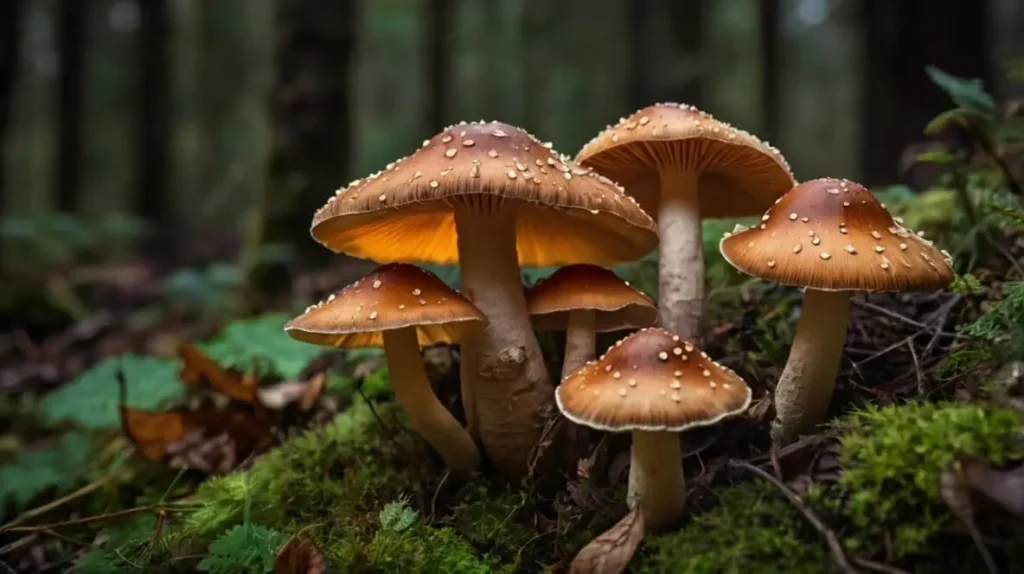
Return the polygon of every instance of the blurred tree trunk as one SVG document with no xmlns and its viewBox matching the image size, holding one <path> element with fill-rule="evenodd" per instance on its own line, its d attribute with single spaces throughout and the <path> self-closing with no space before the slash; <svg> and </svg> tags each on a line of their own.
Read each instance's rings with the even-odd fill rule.
<svg viewBox="0 0 1024 574">
<path fill-rule="evenodd" d="M 893 182 L 897 177 L 899 157 L 907 145 L 920 139 L 925 124 L 940 112 L 953 106 L 946 95 L 930 81 L 924 70 L 927 65 L 934 65 L 954 75 L 981 79 L 987 83 L 991 80 L 986 38 L 988 0 L 963 1 L 959 0 L 865 0 L 863 29 L 866 54 L 865 68 L 871 75 L 864 80 L 865 130 L 863 160 L 865 164 L 865 183 Z"/>
<path fill-rule="evenodd" d="M 700 53 L 704 20 L 703 0 L 690 0 L 683 2 L 669 0 L 627 1 L 627 40 L 628 98 L 631 108 L 636 109 L 665 100 L 702 106 L 701 78 L 702 74 Z"/>
<path fill-rule="evenodd" d="M 761 136 L 771 142 L 775 142 L 779 136 L 779 117 L 781 112 L 779 100 L 780 92 L 779 80 L 780 70 L 780 61 L 779 34 L 781 34 L 780 23 L 780 0 L 761 0 L 759 4 L 760 8 L 759 16 L 762 88 L 762 126 L 763 132 Z"/>
<path fill-rule="evenodd" d="M 86 35 L 87 20 L 86 15 L 88 6 L 86 0 L 63 0 L 57 4 L 57 44 L 59 60 L 59 70 L 58 105 L 56 127 L 57 155 L 56 194 L 56 208 L 61 211 L 75 212 L 81 194 L 82 184 L 84 108 L 84 94 Z"/>
<path fill-rule="evenodd" d="M 427 84 L 424 93 L 424 111 L 428 129 L 426 133 L 431 134 L 436 133 L 452 122 L 448 116 L 449 88 L 452 76 L 451 66 L 453 54 L 450 43 L 454 37 L 454 29 L 457 23 L 452 22 L 452 2 L 448 0 L 429 0 L 423 3 L 423 39 L 428 68 L 425 78 Z"/>
<path fill-rule="evenodd" d="M 155 226 L 150 247 L 174 258 L 174 243 L 171 239 L 172 228 L 172 207 L 169 201 L 170 129 L 170 81 L 169 26 L 166 0 L 138 0 L 139 12 L 139 95 L 140 101 L 137 130 L 137 155 L 135 198 L 136 213 Z"/>
<path fill-rule="evenodd" d="M 11 116 L 20 60 L 21 26 L 23 9 L 25 4 L 24 0 L 8 0 L 0 3 L 0 206 L 4 205 L 3 196 L 7 182 L 5 169 L 7 161 L 7 156 L 4 152 L 7 148 L 8 129 Z"/>
<path fill-rule="evenodd" d="M 354 62 L 358 10 L 356 0 L 274 0 L 274 59 L 275 77 L 270 96 L 270 109 L 273 149 L 265 193 L 262 242 L 296 244 L 308 258 L 323 260 L 328 251 L 312 244 L 309 235 L 310 222 L 314 213 L 336 189 L 346 185 L 350 158 L 351 124 L 350 110 L 355 69 Z M 287 276 L 266 266 L 255 275 L 261 287 L 274 291 Z"/>
</svg>

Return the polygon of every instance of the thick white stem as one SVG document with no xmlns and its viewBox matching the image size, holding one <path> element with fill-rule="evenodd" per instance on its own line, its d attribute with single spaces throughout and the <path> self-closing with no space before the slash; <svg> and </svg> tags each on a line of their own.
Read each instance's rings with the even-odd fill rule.
<svg viewBox="0 0 1024 574">
<path fill-rule="evenodd" d="M 515 213 L 513 206 L 488 204 L 482 199 L 477 203 L 467 203 L 456 206 L 455 217 L 463 292 L 489 320 L 487 326 L 472 335 L 478 337 L 468 348 L 473 355 L 467 359 L 474 370 L 463 369 L 462 376 L 466 377 L 481 441 L 496 468 L 509 478 L 519 478 L 525 474 L 530 456 L 554 407 L 554 395 L 538 341 L 530 323 L 520 275 L 516 248 Z"/>
<path fill-rule="evenodd" d="M 480 457 L 475 443 L 454 417 L 440 402 L 430 386 L 420 355 L 415 327 L 408 327 L 401 329 L 384 331 L 383 335 L 385 352 L 393 390 L 400 406 L 405 412 L 413 427 L 441 456 L 449 467 L 458 471 L 471 471 L 479 465 Z"/>
<path fill-rule="evenodd" d="M 660 239 L 659 252 L 659 286 L 658 301 L 660 325 L 688 340 L 698 340 L 703 303 L 704 265 L 700 208 L 698 192 L 698 174 L 689 172 L 661 172 L 660 177 L 660 205 L 658 215 L 658 226 Z"/>
<path fill-rule="evenodd" d="M 595 328 L 596 316 L 594 310 L 570 310 L 566 335 L 566 342 L 562 373 L 563 379 L 577 370 L 587 362 L 595 358 L 596 350 L 596 337 Z"/>
<path fill-rule="evenodd" d="M 676 525 L 682 516 L 686 497 L 684 473 L 683 475 L 681 441 L 678 433 L 666 432 L 634 431 L 632 437 L 631 466 L 630 466 L 627 504 L 632 508 L 640 503 L 647 529 L 654 531 L 664 530 Z"/>
<path fill-rule="evenodd" d="M 797 440 L 801 434 L 809 432 L 825 420 L 833 392 L 846 336 L 850 291 L 831 292 L 806 289 L 800 317 L 788 360 L 779 380 L 775 394 L 776 418 L 773 422 L 771 434 L 775 443 L 781 446 Z"/>
</svg>

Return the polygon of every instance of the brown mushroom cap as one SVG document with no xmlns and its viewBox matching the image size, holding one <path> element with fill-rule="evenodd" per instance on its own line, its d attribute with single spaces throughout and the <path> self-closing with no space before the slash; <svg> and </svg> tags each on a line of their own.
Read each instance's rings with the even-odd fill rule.
<svg viewBox="0 0 1024 574">
<path fill-rule="evenodd" d="M 321 302 L 308 308 L 304 313 L 288 322 L 284 328 L 292 338 L 314 344 L 344 348 L 383 348 L 383 331 L 415 326 L 420 347 L 458 341 L 463 323 L 471 321 L 485 321 L 485 317 L 475 306 L 429 271 L 409 264 L 388 264 L 381 267 Z"/>
<path fill-rule="evenodd" d="M 562 381 L 556 392 L 556 400 L 562 413 L 573 422 L 597 429 L 611 431 L 682 431 L 694 427 L 710 425 L 746 410 L 752 394 L 746 383 L 731 370 L 711 360 L 695 346 L 664 329 L 648 327 L 622 339 L 597 361 L 592 361 Z"/>
<path fill-rule="evenodd" d="M 381 262 L 411 262 L 458 263 L 453 203 L 472 201 L 495 208 L 505 204 L 517 208 L 517 247 L 520 266 L 544 266 L 577 263 L 613 264 L 642 257 L 658 244 L 654 221 L 616 183 L 559 155 L 524 130 L 498 122 L 458 124 L 427 140 L 416 153 L 389 164 L 385 170 L 340 189 L 314 216 L 311 233 L 315 239 L 332 250 Z"/>
<path fill-rule="evenodd" d="M 690 105 L 669 103 L 659 103 L 642 109 L 606 129 L 585 145 L 576 157 L 578 161 L 622 184 L 648 213 L 657 213 L 659 202 L 658 170 L 699 171 L 699 201 L 702 217 L 736 217 L 754 215 L 769 207 L 773 201 L 791 188 L 795 183 L 788 164 L 779 151 L 745 131 L 737 129 Z"/>
<path fill-rule="evenodd" d="M 736 268 L 748 274 L 781 284 L 833 291 L 852 290 L 876 292 L 943 289 L 953 280 L 953 274 L 948 255 L 897 222 L 871 192 L 861 185 L 844 179 L 823 178 L 805 182 L 793 188 L 763 215 L 761 225 L 725 236 L 719 244 L 724 257 Z"/>
<path fill-rule="evenodd" d="M 537 282 L 527 293 L 527 306 L 534 328 L 543 331 L 566 330 L 570 312 L 576 310 L 592 310 L 597 312 L 595 318 L 595 332 L 603 332 L 652 326 L 657 321 L 657 308 L 646 295 L 632 287 L 610 270 L 597 266 L 580 264 L 563 267 L 550 276 Z"/>
</svg>

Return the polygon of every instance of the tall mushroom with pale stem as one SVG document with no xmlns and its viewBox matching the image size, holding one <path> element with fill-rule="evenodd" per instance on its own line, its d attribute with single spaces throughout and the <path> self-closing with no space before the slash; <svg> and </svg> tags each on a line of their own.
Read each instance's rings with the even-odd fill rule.
<svg viewBox="0 0 1024 574">
<path fill-rule="evenodd" d="M 467 325 L 484 322 L 484 316 L 472 304 L 430 272 L 412 265 L 390 264 L 378 268 L 373 272 L 305 311 L 285 325 L 285 331 L 294 339 L 315 344 L 340 348 L 384 348 L 392 386 L 397 401 L 418 433 L 438 452 L 449 467 L 458 471 L 471 471 L 479 465 L 480 457 L 476 444 L 433 392 L 426 374 L 420 353 L 420 347 L 436 344 L 457 342 L 465 334 Z"/>
<path fill-rule="evenodd" d="M 710 359 L 691 343 L 664 329 L 647 327 L 620 341 L 598 360 L 588 363 L 563 381 L 556 393 L 557 404 L 564 415 L 574 423 L 609 432 L 632 432 L 633 439 L 629 479 L 630 507 L 640 504 L 647 527 L 653 530 L 663 530 L 676 524 L 681 517 L 685 503 L 685 481 L 683 473 L 680 433 L 688 429 L 715 424 L 724 419 L 741 413 L 750 405 L 751 391 L 744 381 L 731 370 Z"/>
<path fill-rule="evenodd" d="M 313 217 L 312 236 L 331 250 L 381 262 L 460 264 L 464 293 L 487 318 L 487 326 L 478 328 L 463 344 L 463 398 L 471 422 L 496 468 L 510 478 L 520 477 L 553 409 L 553 389 L 527 314 L 519 267 L 590 263 L 608 265 L 640 258 L 658 243 L 654 221 L 615 183 L 564 158 L 520 128 L 497 122 L 458 124 L 427 140 L 416 153 L 389 164 L 385 170 L 340 189 Z"/>
<path fill-rule="evenodd" d="M 833 392 L 846 336 L 849 299 L 853 291 L 878 292 L 937 290 L 947 287 L 954 277 L 948 254 L 894 220 L 873 194 L 862 185 L 843 179 L 824 178 L 808 181 L 794 187 L 763 215 L 759 226 L 726 234 L 719 246 L 726 260 L 743 273 L 785 285 L 806 288 L 801 312 L 790 354 L 775 391 L 776 418 L 772 426 L 773 441 L 781 445 L 790 443 L 825 420 Z"/>
<path fill-rule="evenodd" d="M 594 359 L 596 354 L 596 334 L 600 333 L 653 326 L 657 319 L 657 309 L 650 299 L 609 270 L 598 266 L 581 264 L 562 267 L 550 276 L 536 282 L 526 293 L 527 305 L 534 328 L 539 331 L 566 331 L 566 345 L 562 371 L 563 378 L 581 368 L 585 363 Z"/>
<path fill-rule="evenodd" d="M 779 151 L 746 132 L 735 128 L 690 105 L 662 103 L 644 108 L 610 126 L 582 148 L 577 157 L 579 162 L 622 184 L 630 195 L 635 196 L 646 211 L 656 217 L 660 234 L 658 302 L 660 325 L 689 339 L 698 339 L 703 306 L 704 266 L 701 219 L 750 216 L 761 212 L 795 184 L 788 165 Z"/>
</svg>

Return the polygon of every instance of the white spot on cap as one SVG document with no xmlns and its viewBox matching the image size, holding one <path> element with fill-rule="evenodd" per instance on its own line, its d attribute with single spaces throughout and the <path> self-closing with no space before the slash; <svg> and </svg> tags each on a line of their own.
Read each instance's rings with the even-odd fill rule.
<svg viewBox="0 0 1024 574">
<path fill-rule="evenodd" d="M 378 279 L 374 281 L 374 282 L 372 285 L 374 289 L 379 289 L 382 284 L 381 280 Z"/>
<path fill-rule="evenodd" d="M 658 354 L 659 359 L 663 360 L 664 361 L 668 360 L 668 353 L 664 351 L 663 351 Z"/>
<path fill-rule="evenodd" d="M 819 255 L 822 260 L 827 260 L 831 258 L 831 256 L 830 254 L 826 252 L 823 252 L 819 254 Z"/>
<path fill-rule="evenodd" d="M 377 318 L 378 314 L 378 312 L 376 311 L 374 311 L 370 313 L 369 318 L 372 320 Z"/>
</svg>

